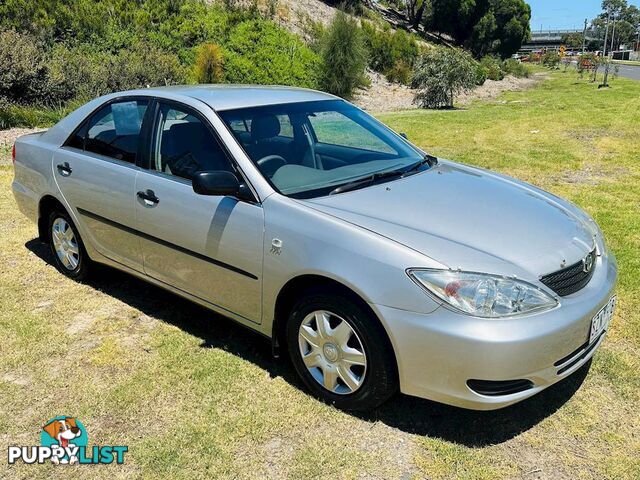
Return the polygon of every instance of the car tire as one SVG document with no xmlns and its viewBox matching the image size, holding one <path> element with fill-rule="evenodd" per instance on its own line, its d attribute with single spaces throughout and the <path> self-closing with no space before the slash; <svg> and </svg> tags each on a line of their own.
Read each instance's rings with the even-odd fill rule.
<svg viewBox="0 0 640 480">
<path fill-rule="evenodd" d="M 48 226 L 49 244 L 56 268 L 67 277 L 80 281 L 86 278 L 90 271 L 92 262 L 88 256 L 80 235 L 73 221 L 66 211 L 60 210 L 54 210 L 49 217 Z"/>
<path fill-rule="evenodd" d="M 381 324 L 361 302 L 341 292 L 311 291 L 301 297 L 291 310 L 286 327 L 287 346 L 294 367 L 306 386 L 316 397 L 343 410 L 363 411 L 378 407 L 398 390 L 397 372 L 394 354 L 389 340 Z"/>
</svg>

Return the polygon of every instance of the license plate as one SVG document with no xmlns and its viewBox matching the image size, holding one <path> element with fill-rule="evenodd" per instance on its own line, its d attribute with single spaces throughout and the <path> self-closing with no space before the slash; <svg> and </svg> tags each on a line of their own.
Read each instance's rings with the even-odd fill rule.
<svg viewBox="0 0 640 480">
<path fill-rule="evenodd" d="M 616 298 L 614 295 L 608 302 L 592 319 L 591 324 L 590 331 L 589 344 L 593 343 L 601 334 L 603 332 L 608 329 L 614 310 L 616 303 Z"/>
</svg>

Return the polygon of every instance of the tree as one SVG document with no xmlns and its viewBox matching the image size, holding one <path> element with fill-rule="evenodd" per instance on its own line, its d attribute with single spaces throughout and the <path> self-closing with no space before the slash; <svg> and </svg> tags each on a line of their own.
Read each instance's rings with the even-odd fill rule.
<svg viewBox="0 0 640 480">
<path fill-rule="evenodd" d="M 610 22 L 609 29 L 608 49 L 610 46 L 612 36 L 614 49 L 623 44 L 630 45 L 636 41 L 637 37 L 637 33 L 640 28 L 640 11 L 635 5 L 628 5 L 626 0 L 606 0 L 602 2 L 603 12 L 591 21 L 592 30 L 599 40 L 598 48 L 602 48 L 602 42 L 605 36 L 606 25 L 608 16 L 612 22 L 615 22 L 615 32 Z"/>
<path fill-rule="evenodd" d="M 431 10 L 427 18 L 428 29 L 451 35 L 457 43 L 469 49 L 478 57 L 488 53 L 496 53 L 505 58 L 518 51 L 524 41 L 526 41 L 530 33 L 529 23 L 531 16 L 531 8 L 522 0 L 431 0 Z"/>
<path fill-rule="evenodd" d="M 564 34 L 561 38 L 561 42 L 565 45 L 571 48 L 581 48 L 583 44 L 584 34 L 575 32 L 577 33 L 572 33 Z"/>
<path fill-rule="evenodd" d="M 490 7 L 493 11 L 496 19 L 495 43 L 492 49 L 497 53 L 506 58 L 517 52 L 529 36 L 530 30 L 531 8 L 522 0 L 490 0 Z"/>
<path fill-rule="evenodd" d="M 497 26 L 495 17 L 491 11 L 489 11 L 475 24 L 472 30 L 471 36 L 466 42 L 476 57 L 480 58 L 486 55 L 492 47 L 496 33 Z"/>
<path fill-rule="evenodd" d="M 484 0 L 431 0 L 431 11 L 428 17 L 428 28 L 434 31 L 451 35 L 459 44 L 463 44 L 467 38 L 469 32 L 482 16 L 488 12 L 488 1 Z"/>
<path fill-rule="evenodd" d="M 407 8 L 407 12 L 411 25 L 414 29 L 418 29 L 424 15 L 428 2 L 427 0 L 406 0 Z"/>
<path fill-rule="evenodd" d="M 322 41 L 321 52 L 322 63 L 321 74 L 321 86 L 330 93 L 346 98 L 350 98 L 356 88 L 363 84 L 367 62 L 367 51 L 361 30 L 356 21 L 343 12 L 339 10 L 328 28 Z"/>
<path fill-rule="evenodd" d="M 415 101 L 421 108 L 440 108 L 444 107 L 453 108 L 455 97 L 463 91 L 470 90 L 475 86 L 477 78 L 477 64 L 473 59 L 470 54 L 463 50 L 454 48 L 434 47 L 423 54 L 416 63 L 413 74 L 412 87 L 416 89 Z"/>
</svg>

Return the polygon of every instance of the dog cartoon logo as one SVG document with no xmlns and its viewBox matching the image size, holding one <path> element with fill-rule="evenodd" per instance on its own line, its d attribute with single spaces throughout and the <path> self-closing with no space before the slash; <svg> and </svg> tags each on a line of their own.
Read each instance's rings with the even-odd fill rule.
<svg viewBox="0 0 640 480">
<path fill-rule="evenodd" d="M 51 457 L 51 461 L 55 464 L 73 464 L 78 462 L 77 452 L 79 447 L 86 447 L 88 438 L 85 429 L 81 422 L 73 417 L 61 416 L 52 419 L 43 426 L 41 435 L 42 445 L 50 447 L 57 446 L 61 448 L 53 449 L 54 453 Z"/>
<path fill-rule="evenodd" d="M 65 415 L 54 417 L 40 427 L 40 445 L 9 445 L 7 451 L 9 466 L 21 461 L 26 464 L 42 464 L 50 462 L 59 465 L 70 465 L 74 464 L 87 465 L 124 464 L 125 456 L 128 451 L 128 446 L 122 445 L 94 445 L 88 448 L 88 435 L 85 426 L 75 417 Z"/>
</svg>

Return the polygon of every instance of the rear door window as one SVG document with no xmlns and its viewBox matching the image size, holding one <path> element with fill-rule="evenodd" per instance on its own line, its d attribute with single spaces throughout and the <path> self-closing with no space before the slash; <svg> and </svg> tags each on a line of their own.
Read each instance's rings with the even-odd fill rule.
<svg viewBox="0 0 640 480">
<path fill-rule="evenodd" d="M 91 117 L 86 126 L 83 140 L 84 150 L 129 163 L 135 163 L 138 151 L 141 127 L 149 102 L 145 100 L 126 100 L 112 103 L 102 108 Z M 78 146 L 79 141 L 75 136 L 70 146 Z"/>
</svg>

